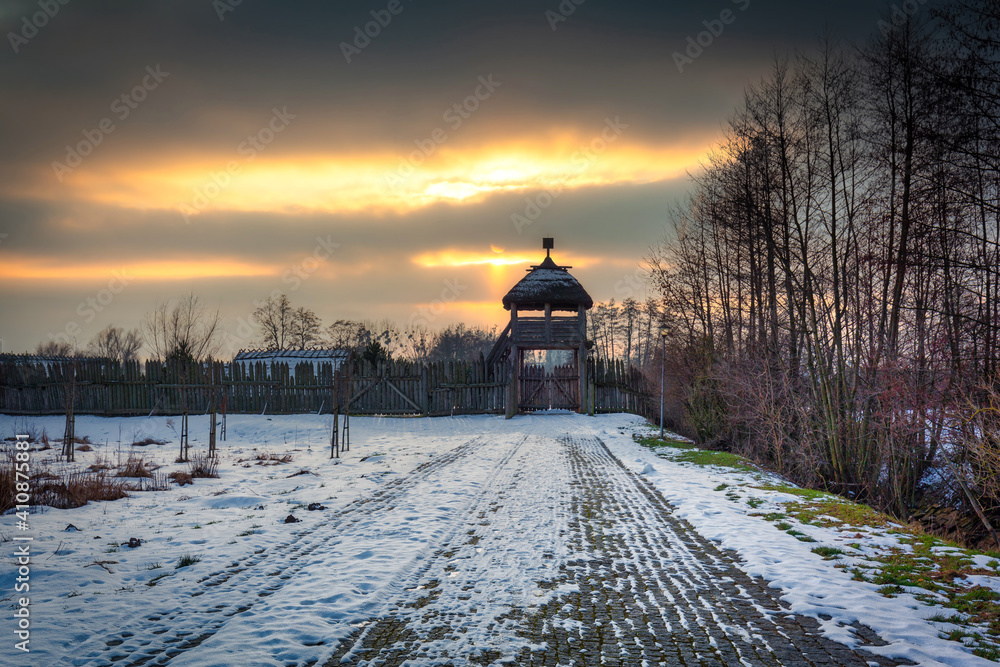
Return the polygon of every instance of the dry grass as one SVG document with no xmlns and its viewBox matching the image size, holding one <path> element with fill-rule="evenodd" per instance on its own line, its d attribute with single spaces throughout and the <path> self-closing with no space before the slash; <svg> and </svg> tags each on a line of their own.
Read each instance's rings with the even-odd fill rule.
<svg viewBox="0 0 1000 667">
<path fill-rule="evenodd" d="M 92 501 L 107 501 L 128 497 L 128 491 L 136 490 L 123 479 L 106 475 L 103 471 L 99 472 L 78 471 L 69 473 L 55 479 L 44 479 L 40 476 L 34 478 L 32 499 L 34 504 L 51 506 L 55 508 L 66 509 L 83 506 Z"/>
<path fill-rule="evenodd" d="M 139 446 L 160 445 L 164 445 L 168 443 L 162 440 L 158 440 L 154 438 L 150 437 L 146 437 L 146 438 L 139 440 L 134 441 L 130 446 Z"/>
<path fill-rule="evenodd" d="M 0 462 L 0 515 L 16 505 L 16 483 L 14 452 L 9 450 Z"/>
<path fill-rule="evenodd" d="M 168 478 L 178 484 L 178 486 L 183 486 L 187 484 L 192 484 L 193 482 L 192 476 L 188 472 L 180 471 L 175 471 L 167 475 Z"/>
<path fill-rule="evenodd" d="M 150 464 L 145 461 L 143 457 L 129 455 L 125 463 L 120 465 L 116 474 L 119 477 L 144 478 L 153 478 L 153 473 Z"/>
<path fill-rule="evenodd" d="M 73 442 L 74 444 L 83 445 L 90 445 L 94 444 L 89 440 L 89 436 L 85 436 L 83 437 L 74 437 Z M 63 443 L 65 439 L 61 438 L 53 441 L 59 443 Z"/>
<path fill-rule="evenodd" d="M 291 453 L 279 454 L 271 452 L 260 452 L 249 458 L 238 459 L 237 463 L 241 463 L 249 461 L 254 461 L 256 465 L 277 465 L 291 462 L 294 458 Z"/>
<path fill-rule="evenodd" d="M 189 473 L 192 478 L 218 478 L 218 460 L 209 456 L 197 454 L 190 459 L 189 464 Z"/>
</svg>

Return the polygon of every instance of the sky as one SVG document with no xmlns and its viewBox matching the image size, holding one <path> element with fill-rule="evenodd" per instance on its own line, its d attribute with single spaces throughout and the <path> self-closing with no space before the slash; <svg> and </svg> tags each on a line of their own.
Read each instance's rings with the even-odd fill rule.
<svg viewBox="0 0 1000 667">
<path fill-rule="evenodd" d="M 825 3 L 737 0 L 654 2 L 586 0 L 266 2 L 262 0 L 182 0 L 167 2 L 56 0 L 1 0 L 0 28 L 0 329 L 4 352 L 33 350 L 41 341 L 66 340 L 83 347 L 108 324 L 132 329 L 159 304 L 193 293 L 224 317 L 223 355 L 254 346 L 254 303 L 284 292 L 294 305 L 313 309 L 325 325 L 339 319 L 384 319 L 436 329 L 457 323 L 503 326 L 509 316 L 499 301 L 530 265 L 542 260 L 541 238 L 555 237 L 554 259 L 571 269 L 596 301 L 647 297 L 640 261 L 666 232 L 670 207 L 685 198 L 692 174 L 711 149 L 747 86 L 765 76 L 775 57 L 814 47 L 825 32 L 842 41 L 865 40 L 888 5 L 860 0 Z"/>
</svg>

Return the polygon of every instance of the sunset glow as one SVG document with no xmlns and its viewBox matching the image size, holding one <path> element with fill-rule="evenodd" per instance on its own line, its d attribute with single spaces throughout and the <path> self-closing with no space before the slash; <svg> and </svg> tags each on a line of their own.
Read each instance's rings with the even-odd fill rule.
<svg viewBox="0 0 1000 667">
<path fill-rule="evenodd" d="M 197 260 L 156 261 L 141 263 L 128 262 L 121 265 L 56 263 L 52 261 L 27 260 L 0 264 L 0 280 L 39 280 L 90 281 L 122 278 L 126 283 L 134 279 L 163 281 L 200 278 L 241 277 L 269 276 L 278 274 L 276 268 L 243 262 L 219 260 Z"/>
<path fill-rule="evenodd" d="M 478 202 L 493 194 L 514 191 L 550 190 L 555 191 L 629 183 L 647 183 L 676 178 L 695 165 L 703 153 L 700 147 L 649 146 L 617 137 L 610 143 L 598 134 L 588 142 L 575 132 L 575 140 L 564 139 L 528 143 L 496 144 L 485 148 L 465 150 L 443 148 L 429 157 L 418 152 L 394 154 L 261 155 L 251 162 L 239 162 L 226 155 L 211 157 L 202 154 L 175 156 L 152 162 L 145 158 L 139 163 L 97 160 L 64 177 L 61 189 L 72 199 L 128 208 L 178 210 L 187 220 L 208 211 L 308 212 L 339 213 L 364 211 L 405 213 L 439 203 L 465 204 Z M 50 185 L 26 183 L 28 192 L 51 197 Z"/>
<path fill-rule="evenodd" d="M 259 300 L 285 293 L 293 307 L 313 310 L 324 326 L 343 319 L 408 321 L 416 308 L 435 306 L 428 328 L 504 322 L 503 295 L 546 255 L 541 238 L 555 238 L 552 260 L 571 269 L 596 302 L 645 293 L 644 277 L 637 268 L 652 246 L 671 232 L 671 211 L 690 194 L 691 178 L 726 131 L 728 114 L 744 99 L 746 86 L 774 68 L 775 54 L 796 46 L 810 26 L 830 25 L 845 38 L 868 29 L 878 18 L 870 3 L 723 3 L 739 17 L 681 72 L 673 56 L 720 16 L 702 3 L 448 3 L 427 7 L 415 1 L 372 36 L 373 12 L 384 17 L 386 4 L 209 2 L 143 3 L 72 3 L 54 17 L 34 0 L 19 0 L 2 5 L 11 49 L 0 75 L 8 105 L 0 105 L 0 123 L 6 130 L 0 155 L 0 289 L 7 317 L 0 324 L 2 349 L 33 350 L 75 317 L 74 308 L 126 275 L 129 285 L 91 322 L 82 322 L 71 343 L 82 351 L 104 327 L 139 328 L 150 305 L 192 293 L 227 318 L 228 333 L 250 346 L 259 332 L 246 320 Z M 371 41 L 346 57 L 343 45 Z M 553 23 L 563 6 L 574 10 Z"/>
</svg>

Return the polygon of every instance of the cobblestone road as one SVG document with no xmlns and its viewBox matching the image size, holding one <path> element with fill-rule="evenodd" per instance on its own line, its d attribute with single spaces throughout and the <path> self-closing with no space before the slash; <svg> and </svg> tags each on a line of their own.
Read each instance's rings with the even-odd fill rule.
<svg viewBox="0 0 1000 667">
<path fill-rule="evenodd" d="M 730 555 L 699 536 L 687 523 L 673 516 L 671 508 L 653 487 L 618 463 L 599 439 L 592 437 L 549 438 L 535 435 L 517 443 L 469 511 L 466 521 L 414 577 L 405 596 L 386 607 L 386 613 L 363 622 L 336 650 L 325 666 L 344 665 L 636 665 L 804 665 L 885 666 L 902 664 L 824 639 L 815 620 L 791 615 L 778 600 L 777 592 L 742 573 Z M 510 603 L 510 585 L 532 568 L 550 574 L 524 591 L 523 604 Z M 551 567 L 540 569 L 509 545 L 513 534 L 532 543 L 536 554 Z M 867 627 L 854 628 L 864 644 L 882 643 Z"/>
</svg>

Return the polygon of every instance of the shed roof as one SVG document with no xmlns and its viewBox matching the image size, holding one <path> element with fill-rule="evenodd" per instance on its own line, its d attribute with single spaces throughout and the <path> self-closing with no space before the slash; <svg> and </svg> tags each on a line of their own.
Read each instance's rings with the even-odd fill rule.
<svg viewBox="0 0 1000 667">
<path fill-rule="evenodd" d="M 516 304 L 519 310 L 543 310 L 546 304 L 550 304 L 553 309 L 576 310 L 580 304 L 589 310 L 593 305 L 593 300 L 576 278 L 566 270 L 571 267 L 558 266 L 548 255 L 540 265 L 532 266 L 528 274 L 517 283 L 503 298 L 502 302 L 505 309 L 510 310 L 512 304 Z"/>
<path fill-rule="evenodd" d="M 339 360 L 346 359 L 351 351 L 342 349 L 311 349 L 309 350 L 241 350 L 233 360 L 238 361 L 263 360 L 290 361 L 314 361 Z"/>
</svg>

